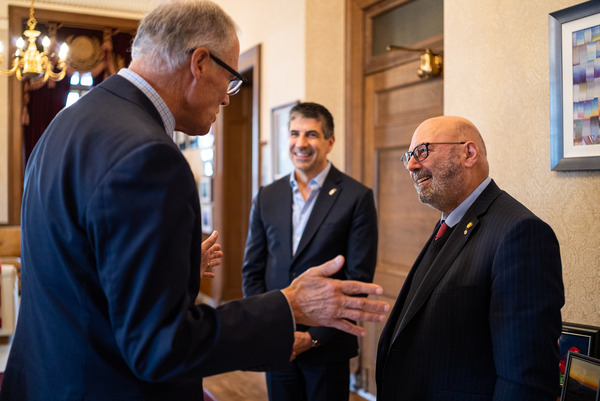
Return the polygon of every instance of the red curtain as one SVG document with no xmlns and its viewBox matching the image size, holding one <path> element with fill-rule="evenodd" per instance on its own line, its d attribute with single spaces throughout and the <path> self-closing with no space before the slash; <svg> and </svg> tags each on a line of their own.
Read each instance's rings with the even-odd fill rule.
<svg viewBox="0 0 600 401">
<path fill-rule="evenodd" d="M 35 81 L 24 83 L 23 108 L 22 112 L 24 165 L 26 163 L 35 145 L 54 117 L 64 108 L 70 88 L 70 76 L 76 71 L 69 67 L 67 75 L 63 80 L 57 82 L 49 80 L 45 85 Z M 116 64 L 128 65 L 131 59 L 130 54 L 130 46 L 133 38 L 131 34 L 122 32 L 114 32 L 109 28 L 103 31 L 74 28 L 59 28 L 56 33 L 56 41 L 60 43 L 65 42 L 68 38 L 81 35 L 96 38 L 102 43 L 103 63 L 91 73 L 94 75 L 94 86 L 102 82 L 104 78 L 118 71 Z M 43 32 L 45 27 L 39 24 L 36 28 Z M 119 63 L 115 63 L 118 59 Z"/>
</svg>

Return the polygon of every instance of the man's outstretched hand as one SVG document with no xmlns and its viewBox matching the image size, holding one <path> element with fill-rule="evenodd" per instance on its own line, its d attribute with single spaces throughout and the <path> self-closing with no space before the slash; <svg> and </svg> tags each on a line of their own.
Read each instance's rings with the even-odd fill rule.
<svg viewBox="0 0 600 401">
<path fill-rule="evenodd" d="M 202 242 L 201 247 L 201 278 L 214 278 L 215 276 L 214 272 L 209 271 L 221 265 L 223 254 L 221 249 L 221 245 L 216 243 L 218 236 L 218 231 L 214 231 L 206 240 Z"/>
<path fill-rule="evenodd" d="M 385 320 L 385 313 L 389 311 L 389 304 L 382 301 L 370 300 L 364 297 L 352 296 L 361 294 L 372 295 L 382 294 L 382 288 L 378 285 L 355 281 L 333 279 L 329 277 L 339 271 L 344 263 L 344 259 L 341 255 L 319 266 L 309 269 L 293 281 L 290 286 L 282 290 L 290 304 L 297 324 L 313 326 L 330 326 L 354 335 L 362 336 L 366 333 L 365 329 L 346 320 L 379 322 Z"/>
</svg>

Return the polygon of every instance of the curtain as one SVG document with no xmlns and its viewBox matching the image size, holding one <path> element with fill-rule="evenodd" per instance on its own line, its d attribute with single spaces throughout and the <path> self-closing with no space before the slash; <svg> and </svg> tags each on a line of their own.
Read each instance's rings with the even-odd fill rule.
<svg viewBox="0 0 600 401">
<path fill-rule="evenodd" d="M 23 104 L 21 121 L 23 126 L 23 158 L 25 166 L 35 145 L 54 117 L 64 108 L 70 88 L 70 77 L 76 71 L 82 73 L 90 71 L 94 79 L 93 86 L 97 85 L 106 78 L 129 64 L 130 60 L 130 47 L 133 37 L 131 33 L 122 32 L 108 27 L 101 31 L 97 30 L 63 27 L 48 27 L 38 24 L 37 29 L 43 32 L 42 37 L 45 31 L 56 32 L 52 38 L 53 44 L 65 42 L 71 44 L 67 70 L 67 74 L 63 80 L 56 82 L 49 79 L 45 84 L 39 81 L 25 82 L 23 86 Z"/>
</svg>

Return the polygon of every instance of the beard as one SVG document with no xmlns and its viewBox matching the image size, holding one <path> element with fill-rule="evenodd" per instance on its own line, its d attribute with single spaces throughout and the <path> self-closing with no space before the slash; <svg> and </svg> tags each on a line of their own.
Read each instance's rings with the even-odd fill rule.
<svg viewBox="0 0 600 401">
<path fill-rule="evenodd" d="M 434 171 L 423 169 L 415 170 L 413 174 L 415 185 L 420 202 L 428 205 L 440 211 L 446 212 L 458 197 L 461 191 L 461 171 L 459 166 L 451 160 L 447 160 L 437 165 Z M 429 177 L 430 184 L 424 187 L 417 184 L 419 179 Z"/>
</svg>

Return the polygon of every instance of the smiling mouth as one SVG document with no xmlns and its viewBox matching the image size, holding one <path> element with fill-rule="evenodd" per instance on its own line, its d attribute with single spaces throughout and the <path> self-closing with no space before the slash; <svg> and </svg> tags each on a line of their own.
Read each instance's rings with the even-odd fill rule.
<svg viewBox="0 0 600 401">
<path fill-rule="evenodd" d="M 431 179 L 433 177 L 429 175 L 426 176 L 422 177 L 417 177 L 414 179 L 415 185 L 419 185 L 426 181 Z"/>
<path fill-rule="evenodd" d="M 292 154 L 297 157 L 311 157 L 313 153 L 311 152 L 306 152 L 292 151 Z"/>
</svg>

